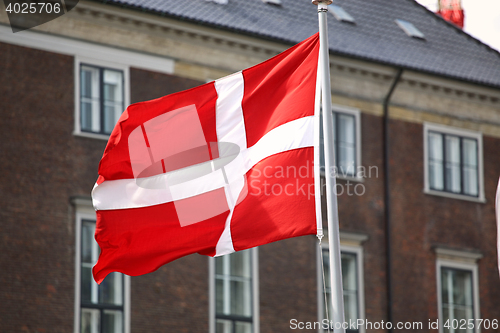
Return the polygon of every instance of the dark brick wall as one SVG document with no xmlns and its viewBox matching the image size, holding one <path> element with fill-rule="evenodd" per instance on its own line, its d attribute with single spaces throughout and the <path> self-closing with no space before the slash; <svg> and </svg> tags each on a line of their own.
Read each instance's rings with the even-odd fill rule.
<svg viewBox="0 0 500 333">
<path fill-rule="evenodd" d="M 317 305 L 317 287 L 316 262 L 317 240 L 315 236 L 305 236 L 296 238 L 284 240 L 259 247 L 260 323 L 260 329 L 262 333 L 281 332 L 290 332 L 290 320 L 295 319 L 299 322 L 310 322 L 317 321 L 318 316 Z M 304 332 L 315 332 L 313 331 L 304 330 Z"/>
<path fill-rule="evenodd" d="M 0 300 L 0 332 L 72 332 L 74 323 L 75 239 L 75 211 L 69 202 L 72 196 L 89 196 L 97 176 L 97 167 L 107 141 L 74 136 L 74 58 L 68 56 L 0 43 L 0 148 L 2 159 L 0 166 Z M 185 331 L 196 323 L 205 332 L 208 327 L 208 300 L 207 261 L 205 257 L 193 256 L 180 260 L 155 273 L 132 279 L 132 331 L 137 332 L 162 332 L 166 330 Z M 131 69 L 132 102 L 146 100 L 198 85 L 203 82 L 180 79 L 172 76 Z"/>
<path fill-rule="evenodd" d="M 2 156 L 0 166 L 0 268 L 0 332 L 69 332 L 73 329 L 74 295 L 74 219 L 69 200 L 73 194 L 88 195 L 96 178 L 96 166 L 104 146 L 103 142 L 75 138 L 72 134 L 73 129 L 74 99 L 73 58 L 56 54 L 0 43 L 0 148 Z"/>
<path fill-rule="evenodd" d="M 134 68 L 130 68 L 131 92 L 131 103 L 135 103 L 155 99 L 170 94 L 195 87 L 204 83 L 206 83 L 197 80 L 182 78 L 171 75 L 158 73 Z"/>
<path fill-rule="evenodd" d="M 365 306 L 366 319 L 372 322 L 379 322 L 387 319 L 386 284 L 386 262 L 385 239 L 384 200 L 383 194 L 384 188 L 383 156 L 382 127 L 383 123 L 381 117 L 365 114 L 361 115 L 361 146 L 362 152 L 361 161 L 364 168 L 366 177 L 362 183 L 338 179 L 338 184 L 344 188 L 344 193 L 338 197 L 340 230 L 344 231 L 365 233 L 369 236 L 368 240 L 363 244 L 364 268 Z M 346 193 L 348 187 L 354 195 Z"/>
</svg>

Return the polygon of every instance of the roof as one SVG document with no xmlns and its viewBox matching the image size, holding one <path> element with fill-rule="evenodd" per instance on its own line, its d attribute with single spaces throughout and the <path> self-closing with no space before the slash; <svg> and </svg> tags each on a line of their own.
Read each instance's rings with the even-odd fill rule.
<svg viewBox="0 0 500 333">
<path fill-rule="evenodd" d="M 334 5 L 340 6 L 355 19 L 355 23 L 338 21 L 333 15 L 328 14 L 329 42 L 330 51 L 334 54 L 386 64 L 397 67 L 419 71 L 488 86 L 500 88 L 500 53 L 487 46 L 412 0 L 334 0 Z M 273 5 L 260 0 L 228 0 L 225 4 L 220 0 L 193 0 L 189 2 L 174 0 L 105 0 L 106 3 L 159 14 L 200 24 L 276 41 L 292 44 L 300 42 L 318 31 L 317 7 L 308 0 L 281 0 L 282 5 Z M 404 20 L 411 23 L 425 35 L 425 39 L 409 37 L 396 23 L 396 19 Z"/>
</svg>

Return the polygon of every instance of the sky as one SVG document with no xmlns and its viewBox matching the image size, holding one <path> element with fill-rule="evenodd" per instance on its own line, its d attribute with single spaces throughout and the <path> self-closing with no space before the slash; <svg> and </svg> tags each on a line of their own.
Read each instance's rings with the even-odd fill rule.
<svg viewBox="0 0 500 333">
<path fill-rule="evenodd" d="M 500 0 L 461 0 L 465 15 L 464 31 L 500 52 Z M 436 12 L 438 0 L 418 0 L 416 1 L 425 6 L 429 9 Z"/>
</svg>

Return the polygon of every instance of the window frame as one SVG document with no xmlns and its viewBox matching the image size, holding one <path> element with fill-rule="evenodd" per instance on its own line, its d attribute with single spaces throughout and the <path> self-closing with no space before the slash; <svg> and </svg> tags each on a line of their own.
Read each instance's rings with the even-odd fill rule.
<svg viewBox="0 0 500 333">
<path fill-rule="evenodd" d="M 358 319 L 366 320 L 365 307 L 364 274 L 364 267 L 363 247 L 362 243 L 368 239 L 368 236 L 364 234 L 340 232 L 340 249 L 341 253 L 356 254 L 356 261 L 357 277 L 356 275 L 357 285 Z M 323 280 L 321 265 L 322 256 L 320 252 L 329 248 L 328 242 L 328 238 L 324 237 L 321 243 L 321 247 L 317 246 L 317 281 L 318 321 L 320 324 L 320 328 L 318 329 L 318 333 L 324 333 L 328 331 L 323 329 L 322 324 L 324 319 L 325 307 L 324 303 Z M 365 326 L 361 325 L 358 332 L 361 333 L 365 333 Z"/>
<path fill-rule="evenodd" d="M 423 139 L 424 143 L 424 193 L 426 194 L 475 202 L 485 203 L 484 184 L 483 144 L 482 133 L 448 126 L 429 123 L 424 123 Z M 438 134 L 451 135 L 461 138 L 473 139 L 477 141 L 477 157 L 478 179 L 478 196 L 476 197 L 465 194 L 458 194 L 456 193 L 431 189 L 429 175 L 430 177 L 429 164 L 429 142 L 428 137 L 430 132 L 437 132 Z M 462 173 L 462 167 L 460 171 Z"/>
<path fill-rule="evenodd" d="M 252 281 L 251 285 L 252 311 L 252 326 L 253 330 L 252 333 L 260 333 L 260 326 L 259 299 L 258 260 L 258 248 L 256 247 L 250 249 L 251 253 L 251 268 L 252 270 L 251 275 Z M 208 276 L 209 280 L 209 333 L 216 333 L 216 306 L 215 283 L 216 279 L 215 268 L 215 257 L 209 257 L 209 272 Z"/>
<path fill-rule="evenodd" d="M 364 173 L 361 169 L 362 164 L 361 153 L 361 113 L 359 109 L 354 108 L 346 106 L 336 104 L 332 104 L 332 118 L 337 116 L 339 114 L 343 114 L 347 115 L 354 116 L 355 126 L 355 150 L 356 148 L 355 155 L 356 160 L 355 163 L 355 174 L 351 176 L 339 172 L 338 167 L 337 158 L 338 154 L 337 135 L 337 125 L 338 123 L 335 118 L 334 135 L 334 141 L 335 139 L 334 148 L 335 160 L 337 171 L 336 178 L 341 179 L 360 182 L 364 181 L 364 179 L 361 175 Z M 325 168 L 321 166 L 321 175 L 325 177 Z M 320 143 L 320 149 L 325 146 Z"/>
<path fill-rule="evenodd" d="M 81 71 L 81 67 L 84 66 L 92 67 L 98 69 L 101 74 L 105 68 L 106 69 L 123 72 L 123 108 L 122 113 L 130 103 L 130 67 L 128 66 L 93 58 L 75 56 L 74 67 L 75 88 L 74 95 L 75 99 L 74 128 L 73 135 L 83 137 L 105 140 L 109 139 L 109 134 L 89 132 L 81 129 L 81 99 L 80 95 Z M 100 105 L 102 105 L 102 87 L 99 88 L 101 92 L 100 97 Z M 101 123 L 102 121 L 102 114 L 103 110 L 100 111 Z"/>
<path fill-rule="evenodd" d="M 439 333 L 444 333 L 443 327 L 444 323 L 443 312 L 442 308 L 443 304 L 442 295 L 441 274 L 442 268 L 446 268 L 465 271 L 470 271 L 472 274 L 472 295 L 474 319 L 480 319 L 480 306 L 479 291 L 478 270 L 478 266 L 476 262 L 483 255 L 451 250 L 435 249 L 438 256 L 436 260 L 437 303 L 438 309 Z M 475 325 L 474 333 L 480 333 L 481 329 Z"/>
<path fill-rule="evenodd" d="M 95 221 L 96 219 L 95 211 L 89 198 L 72 198 L 72 202 L 75 207 L 75 287 L 74 323 L 73 333 L 80 333 L 81 329 L 81 277 L 81 269 L 82 239 L 82 221 Z M 130 276 L 123 274 L 123 333 L 130 333 Z M 97 304 L 96 310 L 99 306 Z"/>
</svg>

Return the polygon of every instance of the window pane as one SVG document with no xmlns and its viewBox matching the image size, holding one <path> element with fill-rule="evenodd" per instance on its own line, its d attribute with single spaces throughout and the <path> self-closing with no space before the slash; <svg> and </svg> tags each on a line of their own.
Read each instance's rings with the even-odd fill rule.
<svg viewBox="0 0 500 333">
<path fill-rule="evenodd" d="M 355 144 L 355 118 L 353 115 L 339 114 L 338 113 L 338 118 L 339 124 L 338 128 L 339 134 L 338 136 L 339 140 L 347 144 L 351 144 L 351 145 Z"/>
<path fill-rule="evenodd" d="M 93 260 L 92 256 L 95 228 L 95 223 L 83 222 L 82 225 L 82 262 L 85 263 L 93 263 Z"/>
<path fill-rule="evenodd" d="M 96 246 L 94 238 L 95 226 L 94 222 L 83 221 L 82 224 L 81 253 L 81 292 L 82 302 L 91 303 L 97 303 L 96 292 L 97 285 L 93 279 L 92 274 L 92 267 L 97 259 Z"/>
<path fill-rule="evenodd" d="M 232 276 L 245 277 L 249 278 L 250 276 L 251 265 L 250 262 L 250 250 L 246 250 L 242 251 L 236 252 L 229 256 L 230 262 L 230 273 Z"/>
<path fill-rule="evenodd" d="M 112 131 L 115 125 L 118 120 L 118 117 L 116 117 L 117 109 L 118 111 L 118 106 L 112 103 L 106 102 L 105 101 L 104 110 L 104 132 L 108 134 L 110 134 Z"/>
<path fill-rule="evenodd" d="M 123 301 L 122 292 L 122 288 L 123 274 L 115 272 L 108 275 L 103 281 L 99 287 L 99 302 L 109 304 L 122 305 Z"/>
<path fill-rule="evenodd" d="M 121 71 L 117 71 L 106 69 L 104 71 L 104 97 L 105 101 L 122 102 L 123 100 L 123 74 Z"/>
<path fill-rule="evenodd" d="M 442 300 L 443 304 L 448 304 L 452 302 L 451 293 L 451 287 L 449 282 L 452 278 L 451 275 L 451 271 L 443 268 L 441 274 L 441 278 Z"/>
<path fill-rule="evenodd" d="M 99 73 L 99 69 L 94 67 L 88 66 L 81 66 L 80 79 L 80 86 L 81 96 L 92 99 L 99 98 L 98 79 Z"/>
<path fill-rule="evenodd" d="M 104 96 L 104 132 L 109 134 L 112 131 L 122 112 L 124 107 L 123 104 L 123 73 L 120 71 L 115 71 L 106 69 L 104 72 L 104 80 L 103 84 Z"/>
<path fill-rule="evenodd" d="M 358 280 L 357 271 L 357 257 L 355 253 L 341 252 L 341 262 L 343 291 L 344 307 L 345 317 L 346 321 L 350 320 L 355 321 L 358 319 L 358 291 L 357 278 Z M 330 276 L 329 255 L 328 249 L 323 249 L 323 264 L 325 272 L 326 297 L 327 299 L 325 309 L 328 309 L 329 319 L 333 319 L 333 310 L 331 306 Z M 325 295 L 322 296 L 324 302 Z"/>
<path fill-rule="evenodd" d="M 81 272 L 81 292 L 82 302 L 88 303 L 92 302 L 92 283 L 96 283 L 93 281 L 92 274 L 92 267 L 91 265 L 87 266 L 82 265 Z"/>
<path fill-rule="evenodd" d="M 356 293 L 352 294 L 345 294 L 344 292 L 344 305 L 345 319 L 348 323 L 350 319 L 353 322 L 358 319 L 357 308 L 357 295 Z"/>
<path fill-rule="evenodd" d="M 338 125 L 337 127 L 338 131 L 337 140 L 338 150 L 337 163 L 339 171 L 342 175 L 354 175 L 356 166 L 355 159 L 355 118 L 353 115 L 339 114 L 337 116 Z"/>
<path fill-rule="evenodd" d="M 81 66 L 80 75 L 80 96 L 81 130 L 88 131 L 99 132 L 100 130 L 99 85 L 99 70 L 100 69 L 88 66 Z"/>
<path fill-rule="evenodd" d="M 322 109 L 320 106 L 320 131 L 319 129 L 320 135 L 320 167 L 323 169 L 321 170 L 325 170 L 325 163 L 324 144 L 324 139 L 323 124 Z M 333 126 L 335 132 L 335 121 L 334 119 Z M 333 119 L 335 118 L 334 116 Z"/>
<path fill-rule="evenodd" d="M 443 148 L 442 135 L 437 133 L 429 132 L 428 136 L 429 162 L 429 182 L 430 188 L 438 190 L 444 190 L 443 167 Z"/>
<path fill-rule="evenodd" d="M 228 320 L 217 319 L 216 322 L 216 333 L 232 333 L 232 321 Z"/>
<path fill-rule="evenodd" d="M 103 328 L 102 333 L 119 333 L 123 331 L 123 320 L 122 313 L 121 311 L 109 310 L 104 310 L 103 313 Z"/>
<path fill-rule="evenodd" d="M 223 280 L 219 279 L 216 279 L 216 313 L 223 314 L 228 314 L 230 313 L 225 313 L 224 308 L 224 299 Z"/>
<path fill-rule="evenodd" d="M 90 101 L 82 100 L 81 105 L 81 124 L 82 130 L 89 131 L 93 130 L 92 129 L 92 104 Z"/>
<path fill-rule="evenodd" d="M 325 277 L 325 283 L 327 291 L 330 289 L 330 277 L 329 279 L 330 274 L 329 257 L 329 253 L 328 249 L 323 249 L 323 265 Z"/>
<path fill-rule="evenodd" d="M 329 290 L 330 288 L 330 254 L 328 250 L 329 249 L 323 249 L 323 268 L 325 271 L 325 281 L 326 289 Z"/>
<path fill-rule="evenodd" d="M 471 273 L 467 271 L 460 271 L 458 270 L 453 272 L 454 277 L 453 282 L 453 291 L 454 304 L 471 306 L 472 304 L 471 277 Z"/>
<path fill-rule="evenodd" d="M 247 317 L 251 316 L 251 290 L 250 281 L 248 280 L 246 281 L 231 281 L 231 314 L 234 315 L 247 316 Z"/>
<path fill-rule="evenodd" d="M 350 291 L 357 291 L 356 264 L 356 255 L 351 253 L 342 253 L 341 256 L 342 275 L 343 283 L 343 289 Z"/>
<path fill-rule="evenodd" d="M 463 152 L 462 156 L 463 156 L 462 164 L 463 162 L 463 179 L 464 193 L 469 195 L 478 196 L 478 161 L 477 144 L 477 140 L 463 138 L 462 142 Z"/>
<path fill-rule="evenodd" d="M 81 333 L 99 333 L 99 331 L 100 315 L 99 310 L 89 309 L 82 309 L 81 312 Z"/>
<path fill-rule="evenodd" d="M 354 321 L 358 319 L 358 315 L 357 313 L 358 307 L 357 296 L 358 298 L 357 282 L 357 278 L 356 255 L 353 253 L 342 253 L 341 256 L 342 278 L 344 303 L 345 315 L 346 320 L 350 319 Z"/>
<path fill-rule="evenodd" d="M 252 324 L 247 322 L 236 322 L 235 325 L 235 333 L 251 333 L 252 331 Z"/>
<path fill-rule="evenodd" d="M 217 257 L 213 260 L 215 260 L 215 272 L 217 275 L 221 275 L 224 274 L 223 269 L 223 258 L 225 257 Z"/>
<path fill-rule="evenodd" d="M 460 138 L 453 136 L 447 135 L 445 136 L 446 162 L 446 190 L 452 192 L 457 193 L 461 193 L 461 183 L 460 160 Z"/>
</svg>

